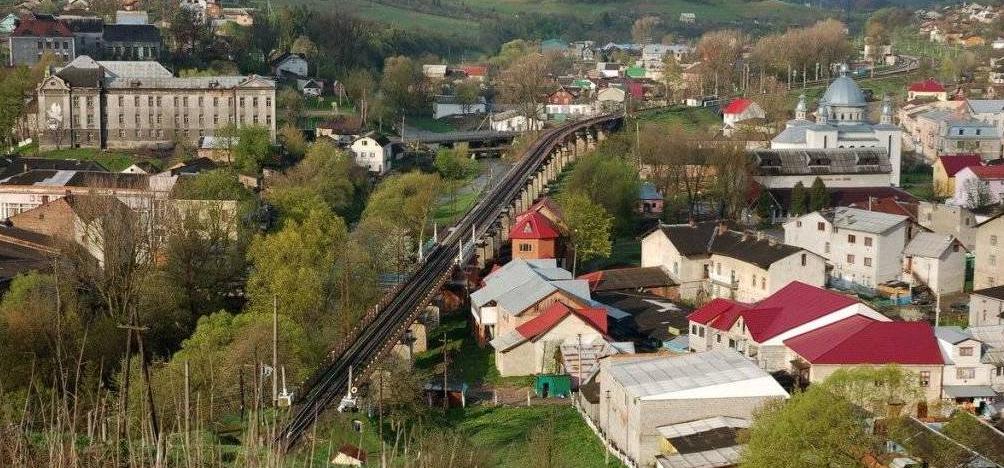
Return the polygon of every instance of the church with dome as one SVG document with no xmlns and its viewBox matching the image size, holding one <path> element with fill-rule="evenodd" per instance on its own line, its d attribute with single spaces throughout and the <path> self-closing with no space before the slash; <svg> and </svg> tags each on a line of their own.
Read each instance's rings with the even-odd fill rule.
<svg viewBox="0 0 1004 468">
<path fill-rule="evenodd" d="M 785 128 L 771 140 L 770 149 L 756 151 L 760 168 L 771 168 L 770 164 L 777 164 L 781 172 L 774 175 L 789 177 L 775 178 L 767 186 L 787 185 L 792 187 L 797 179 L 807 186 L 817 177 L 821 177 L 828 187 L 859 187 L 900 186 L 902 130 L 893 123 L 893 109 L 887 95 L 882 104 L 880 122 L 869 121 L 865 94 L 853 79 L 847 76 L 847 67 L 843 66 L 839 77 L 832 82 L 820 100 L 811 121 L 805 96 L 801 95 L 795 110 L 795 118 L 787 122 Z"/>
</svg>

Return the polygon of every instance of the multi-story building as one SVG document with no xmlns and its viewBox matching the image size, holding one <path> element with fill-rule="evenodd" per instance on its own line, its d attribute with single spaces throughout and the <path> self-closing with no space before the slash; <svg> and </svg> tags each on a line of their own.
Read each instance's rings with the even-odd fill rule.
<svg viewBox="0 0 1004 468">
<path fill-rule="evenodd" d="M 104 25 L 104 20 L 99 17 L 90 16 L 60 15 L 58 20 L 66 24 L 73 33 L 75 40 L 75 46 L 77 54 L 82 55 L 100 56 L 103 50 L 102 44 L 102 40 Z"/>
<path fill-rule="evenodd" d="M 991 385 L 997 366 L 985 360 L 984 344 L 969 332 L 953 326 L 954 327 L 936 327 L 935 331 L 945 364 L 942 380 L 942 398 L 963 405 L 971 405 L 972 409 L 980 409 L 984 405 L 991 403 L 996 394 Z M 982 414 L 981 410 L 976 414 Z"/>
<path fill-rule="evenodd" d="M 213 135 L 226 126 L 264 126 L 275 140 L 275 82 L 255 75 L 178 78 L 158 63 L 146 61 L 96 61 L 87 56 L 81 56 L 48 77 L 37 88 L 38 111 L 36 126 L 40 147 L 46 149 L 66 147 L 121 148 L 170 147 L 181 138 L 197 145 L 200 137 Z"/>
<path fill-rule="evenodd" d="M 991 205 L 997 205 L 1004 202 L 1004 166 L 972 166 L 961 169 L 956 175 L 955 191 L 953 196 L 954 204 L 976 209 Z"/>
<path fill-rule="evenodd" d="M 950 294 L 963 291 L 965 276 L 966 250 L 961 243 L 951 235 L 926 232 L 918 232 L 913 239 L 908 243 L 903 253 L 903 271 L 904 279 L 912 284 L 920 283 L 928 286 L 932 293 L 939 295 Z"/>
<path fill-rule="evenodd" d="M 51 15 L 42 15 L 38 14 L 22 18 L 9 38 L 10 65 L 32 65 L 37 64 L 44 54 L 52 54 L 61 63 L 66 63 L 75 59 L 77 54 L 74 34 L 68 26 Z"/>
<path fill-rule="evenodd" d="M 999 135 L 1004 135 L 1004 100 L 994 99 L 973 100 L 971 99 L 966 101 L 966 109 L 972 117 L 996 128 Z"/>
<path fill-rule="evenodd" d="M 973 212 L 963 207 L 941 203 L 922 201 L 917 204 L 917 223 L 924 228 L 940 234 L 945 234 L 953 236 L 961 242 L 965 248 L 971 251 L 975 249 L 977 219 Z"/>
<path fill-rule="evenodd" d="M 935 196 L 942 197 L 951 197 L 955 195 L 956 181 L 955 177 L 958 172 L 967 167 L 974 166 L 979 166 L 983 164 L 981 156 L 977 154 L 966 154 L 962 155 L 943 155 L 938 157 L 934 162 L 932 166 L 933 176 L 933 188 Z"/>
<path fill-rule="evenodd" d="M 832 267 L 830 283 L 840 287 L 874 289 L 881 283 L 899 278 L 902 262 L 902 254 L 908 239 L 909 218 L 904 216 L 844 207 L 811 213 L 794 219 L 784 224 L 785 243 L 803 248 L 824 257 Z"/>
<path fill-rule="evenodd" d="M 160 30 L 155 25 L 143 24 L 138 25 L 128 24 L 111 24 L 105 25 L 103 34 L 104 52 L 103 57 L 109 60 L 157 60 L 162 50 L 162 42 Z"/>
<path fill-rule="evenodd" d="M 1004 325 L 1004 286 L 994 286 L 973 291 L 970 296 L 969 309 L 969 324 L 971 327 L 982 326 L 987 326 Z"/>
<path fill-rule="evenodd" d="M 798 280 L 817 286 L 825 285 L 825 261 L 820 255 L 786 244 L 761 233 L 751 233 L 732 230 L 727 225 L 714 222 L 661 226 L 644 237 L 642 241 L 642 267 L 662 267 L 680 286 L 680 297 L 689 300 L 721 297 L 751 302 L 759 300 L 783 288 L 793 281 Z"/>
<path fill-rule="evenodd" d="M 983 221 L 977 227 L 975 248 L 974 291 L 1004 284 L 1004 215 L 999 214 L 991 218 Z"/>
</svg>

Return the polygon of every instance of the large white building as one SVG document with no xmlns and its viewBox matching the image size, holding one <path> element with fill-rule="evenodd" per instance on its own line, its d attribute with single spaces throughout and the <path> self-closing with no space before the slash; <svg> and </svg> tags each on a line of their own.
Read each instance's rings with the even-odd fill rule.
<svg viewBox="0 0 1004 468">
<path fill-rule="evenodd" d="M 888 97 L 883 102 L 881 120 L 877 124 L 868 120 L 866 96 L 855 82 L 847 76 L 845 67 L 838 78 L 832 82 L 819 102 L 814 121 L 807 119 L 807 104 L 803 94 L 795 110 L 795 119 L 788 121 L 785 129 L 771 140 L 771 149 L 833 149 L 880 148 L 885 150 L 891 167 L 889 184 L 899 186 L 900 178 L 902 130 L 892 122 L 893 109 Z"/>
</svg>

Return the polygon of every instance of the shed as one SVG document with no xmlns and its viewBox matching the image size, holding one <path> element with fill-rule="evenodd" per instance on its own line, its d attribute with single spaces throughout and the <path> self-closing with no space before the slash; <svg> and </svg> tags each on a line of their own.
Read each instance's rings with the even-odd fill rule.
<svg viewBox="0 0 1004 468">
<path fill-rule="evenodd" d="M 545 398 L 551 397 L 566 398 L 570 396 L 571 392 L 571 379 L 569 375 L 561 374 L 540 374 L 535 377 L 534 388 L 535 393 L 538 397 Z"/>
<path fill-rule="evenodd" d="M 351 444 L 343 444 L 335 456 L 331 461 L 332 464 L 342 466 L 361 466 L 365 464 L 367 459 L 367 455 L 365 451 Z"/>
</svg>

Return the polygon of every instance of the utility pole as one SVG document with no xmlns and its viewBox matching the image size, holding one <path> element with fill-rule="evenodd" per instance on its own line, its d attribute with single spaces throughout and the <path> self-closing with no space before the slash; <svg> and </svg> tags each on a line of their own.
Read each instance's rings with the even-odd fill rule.
<svg viewBox="0 0 1004 468">
<path fill-rule="evenodd" d="M 448 397 L 448 366 L 449 360 L 448 351 L 448 342 L 446 333 L 444 331 L 442 341 L 443 339 L 443 401 L 444 411 L 448 411 L 449 406 Z"/>
<path fill-rule="evenodd" d="M 278 378 L 277 355 L 277 337 L 278 333 L 277 318 L 277 295 L 273 294 L 273 299 L 272 335 L 272 399 L 273 405 L 277 406 L 278 398 Z"/>
</svg>

